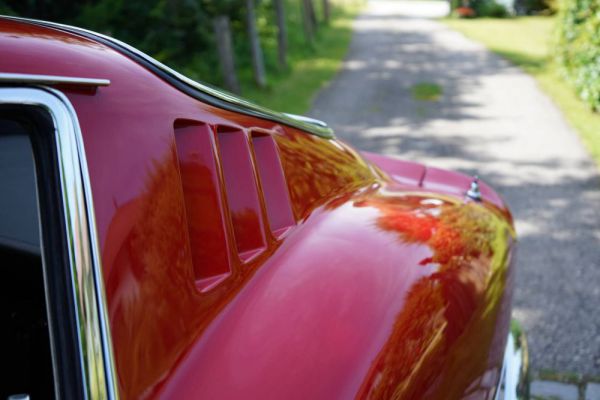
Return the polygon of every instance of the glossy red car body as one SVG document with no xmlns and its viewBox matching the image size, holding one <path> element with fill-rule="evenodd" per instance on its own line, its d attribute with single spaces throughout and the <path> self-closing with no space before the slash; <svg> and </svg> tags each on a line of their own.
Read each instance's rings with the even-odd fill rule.
<svg viewBox="0 0 600 400">
<path fill-rule="evenodd" d="M 73 105 L 81 126 L 93 195 L 119 393 L 122 398 L 292 399 L 401 398 L 492 398 L 500 377 L 509 326 L 513 274 L 514 231 L 509 211 L 496 193 L 482 183 L 483 202 L 464 200 L 472 179 L 466 176 L 371 154 L 360 154 L 338 140 L 322 138 L 276 122 L 221 109 L 192 98 L 117 50 L 82 36 L 21 21 L 0 18 L 0 72 L 110 79 L 110 85 L 91 90 L 69 85 L 57 85 Z"/>
</svg>

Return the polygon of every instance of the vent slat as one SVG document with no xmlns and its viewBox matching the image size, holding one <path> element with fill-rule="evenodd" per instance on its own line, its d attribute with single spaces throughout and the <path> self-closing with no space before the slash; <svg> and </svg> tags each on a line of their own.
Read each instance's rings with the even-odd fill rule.
<svg viewBox="0 0 600 400">
<path fill-rule="evenodd" d="M 292 211 L 290 197 L 276 144 L 274 139 L 271 135 L 257 134 L 253 133 L 252 140 L 255 156 L 267 211 L 267 215 L 271 231 L 275 236 L 279 236 L 296 223 Z"/>
<path fill-rule="evenodd" d="M 219 127 L 217 131 L 222 166 L 228 202 L 232 220 L 238 253 L 243 261 L 247 261 L 265 249 L 266 245 L 265 231 L 263 225 L 263 220 L 257 184 L 247 136 L 244 131 L 223 127 Z"/>
<path fill-rule="evenodd" d="M 175 125 L 175 138 L 186 211 L 190 244 L 197 286 L 202 290 L 207 290 L 226 278 L 231 272 L 230 268 L 228 242 L 224 224 L 223 201 L 221 194 L 218 164 L 215 155 L 215 143 L 214 134 L 208 126 L 203 124 L 178 120 Z"/>
</svg>

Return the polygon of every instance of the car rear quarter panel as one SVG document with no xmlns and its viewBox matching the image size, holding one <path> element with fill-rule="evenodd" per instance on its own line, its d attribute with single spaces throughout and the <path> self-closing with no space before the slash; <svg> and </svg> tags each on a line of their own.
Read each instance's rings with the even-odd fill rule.
<svg viewBox="0 0 600 400">
<path fill-rule="evenodd" d="M 112 85 L 92 91 L 61 87 L 76 109 L 82 129 L 94 200 L 119 386 L 122 397 L 211 398 L 423 398 L 484 397 L 492 394 L 499 375 L 510 314 L 513 231 L 504 205 L 497 199 L 482 203 L 465 202 L 456 183 L 447 183 L 455 190 L 441 190 L 393 178 L 338 141 L 322 139 L 276 123 L 218 109 L 184 95 L 136 63 L 107 47 L 73 35 L 6 20 L 0 22 L 0 71 L 110 79 Z M 252 149 L 251 133 L 256 131 L 275 139 L 289 194 L 293 223 L 282 232 L 272 232 L 264 196 L 259 196 L 258 208 L 248 210 L 247 217 L 260 222 L 263 246 L 249 258 L 239 252 L 234 222 L 242 219 L 229 205 L 217 132 L 242 132 Z M 213 204 L 209 218 L 218 225 L 198 237 L 223 237 L 226 269 L 220 279 L 206 283 L 197 274 L 204 266 L 195 261 L 190 221 L 203 207 L 191 212 L 182 181 L 186 174 L 199 174 L 212 167 L 212 186 L 200 193 L 204 205 Z M 183 171 L 175 132 L 183 121 L 185 126 L 202 126 L 214 135 L 214 164 L 192 158 L 198 168 Z M 259 189 L 263 186 L 255 168 L 250 175 Z"/>
</svg>

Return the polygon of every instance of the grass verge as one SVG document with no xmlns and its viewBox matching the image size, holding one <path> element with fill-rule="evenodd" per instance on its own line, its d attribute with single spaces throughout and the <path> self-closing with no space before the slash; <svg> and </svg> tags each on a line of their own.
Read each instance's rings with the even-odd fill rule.
<svg viewBox="0 0 600 400">
<path fill-rule="evenodd" d="M 541 89 L 549 95 L 561 110 L 568 121 L 580 135 L 584 143 L 600 167 L 600 114 L 592 112 L 584 102 L 579 99 L 574 90 L 564 79 L 560 74 L 559 69 L 552 56 L 552 43 L 556 18 L 536 16 L 505 19 L 447 19 L 443 20 L 449 27 L 461 32 L 467 36 L 486 45 L 489 49 L 512 62 L 536 78 Z"/>
<path fill-rule="evenodd" d="M 301 43 L 302 48 L 290 49 L 289 60 L 290 70 L 269 74 L 268 79 L 268 88 L 259 90 L 249 79 L 242 77 L 242 96 L 263 106 L 279 111 L 300 114 L 306 113 L 309 109 L 314 95 L 335 76 L 348 49 L 352 33 L 352 21 L 365 4 L 362 0 L 346 0 L 335 2 L 330 23 L 327 27 L 320 24 L 315 43 L 311 49 L 303 42 L 303 38 L 289 38 L 290 43 Z M 302 34 L 296 30 L 298 36 Z"/>
</svg>

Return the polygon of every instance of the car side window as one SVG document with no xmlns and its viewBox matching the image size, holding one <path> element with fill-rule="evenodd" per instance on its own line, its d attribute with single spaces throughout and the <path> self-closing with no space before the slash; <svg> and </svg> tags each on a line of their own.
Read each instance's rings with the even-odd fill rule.
<svg viewBox="0 0 600 400">
<path fill-rule="evenodd" d="M 1 309 L 1 317 L 5 340 L 1 342 L 4 368 L 2 383 L 0 387 L 0 398 L 4 399 L 17 394 L 26 394 L 34 398 L 51 398 L 54 394 L 54 389 L 51 352 L 43 273 L 43 263 L 41 255 L 39 222 L 34 158 L 30 139 L 25 123 L 5 117 L 0 116 L 0 211 L 0 264 L 2 271 L 0 282 L 0 291 L 3 297 Z"/>
</svg>

